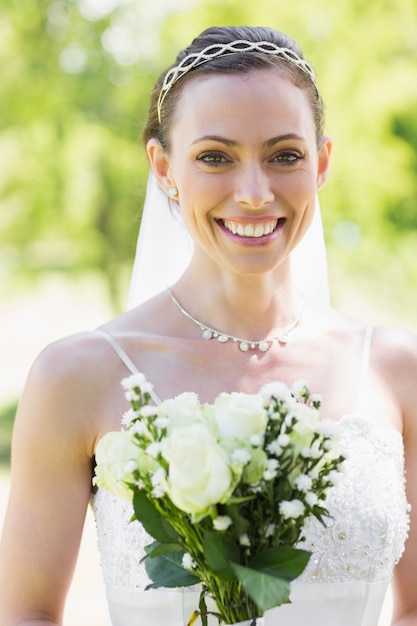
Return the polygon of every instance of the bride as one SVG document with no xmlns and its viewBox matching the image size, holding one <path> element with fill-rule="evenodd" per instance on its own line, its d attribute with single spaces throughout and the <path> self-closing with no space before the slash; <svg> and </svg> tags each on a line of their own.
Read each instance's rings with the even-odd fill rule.
<svg viewBox="0 0 417 626">
<path fill-rule="evenodd" d="M 130 372 L 143 371 L 156 390 L 154 402 L 192 390 L 205 402 L 224 391 L 257 392 L 262 385 L 277 379 L 289 384 L 304 378 L 312 391 L 322 394 L 322 415 L 340 422 L 347 459 L 341 483 L 331 491 L 327 505 L 333 517 L 326 527 L 312 523 L 306 526 L 307 548 L 313 553 L 307 568 L 292 586 L 292 603 L 267 612 L 266 626 L 376 626 L 388 584 L 393 578 L 395 602 L 393 625 L 417 626 L 417 529 L 413 511 L 417 510 L 417 412 L 413 389 L 417 376 L 417 338 L 402 330 L 367 326 L 333 311 L 326 302 L 321 251 L 308 241 L 319 224 L 315 195 L 327 180 L 332 141 L 322 133 L 323 106 L 313 71 L 294 42 L 281 33 L 268 28 L 228 27 L 207 29 L 181 54 L 155 85 L 144 136 L 152 172 L 139 243 L 132 290 L 140 303 L 96 331 L 69 337 L 46 348 L 34 364 L 21 399 L 14 431 L 11 493 L 0 553 L 0 622 L 6 626 L 60 626 L 66 595 L 76 562 L 86 509 L 90 501 L 96 514 L 104 577 L 113 626 L 184 626 L 197 605 L 197 590 L 145 590 L 148 580 L 140 559 L 149 538 L 137 522 L 130 523 L 131 507 L 109 493 L 91 488 L 96 444 L 107 431 L 120 429 L 120 417 L 128 408 L 119 382 Z M 294 269 L 298 249 L 303 250 L 303 263 Z M 180 231 L 179 214 L 188 235 Z M 154 190 L 155 181 L 164 194 Z"/>
</svg>

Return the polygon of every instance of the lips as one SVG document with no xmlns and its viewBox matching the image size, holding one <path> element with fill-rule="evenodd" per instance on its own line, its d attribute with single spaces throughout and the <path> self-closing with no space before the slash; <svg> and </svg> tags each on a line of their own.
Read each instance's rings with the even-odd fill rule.
<svg viewBox="0 0 417 626">
<path fill-rule="evenodd" d="M 245 222 L 225 220 L 219 220 L 222 226 L 228 231 L 234 235 L 247 238 L 260 238 L 270 234 L 276 230 L 278 225 L 282 225 L 286 218 L 277 219 L 266 221 Z"/>
</svg>

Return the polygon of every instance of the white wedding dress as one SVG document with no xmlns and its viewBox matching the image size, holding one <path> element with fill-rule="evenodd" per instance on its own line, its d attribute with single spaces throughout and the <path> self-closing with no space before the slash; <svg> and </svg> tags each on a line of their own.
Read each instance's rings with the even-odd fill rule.
<svg viewBox="0 0 417 626">
<path fill-rule="evenodd" d="M 365 391 L 371 334 L 368 330 L 364 344 L 358 411 L 341 419 L 342 443 L 347 459 L 341 481 L 329 494 L 327 506 L 332 515 L 325 528 L 315 518 L 306 524 L 303 547 L 311 551 L 312 555 L 305 571 L 292 585 L 291 603 L 271 610 L 265 615 L 265 626 L 376 626 L 395 563 L 399 560 L 407 537 L 409 522 L 404 480 L 402 437 L 398 431 L 381 427 L 373 423 L 361 409 Z M 129 523 L 132 513 L 132 506 L 100 488 L 91 500 L 96 520 L 103 572 L 112 626 L 185 626 L 198 604 L 199 592 L 194 589 L 144 591 L 149 581 L 144 566 L 139 564 L 146 545 L 152 541 L 137 521 Z M 137 369 L 113 338 L 105 336 L 133 374 Z M 217 619 L 210 617 L 209 626 L 217 626 Z"/>
</svg>

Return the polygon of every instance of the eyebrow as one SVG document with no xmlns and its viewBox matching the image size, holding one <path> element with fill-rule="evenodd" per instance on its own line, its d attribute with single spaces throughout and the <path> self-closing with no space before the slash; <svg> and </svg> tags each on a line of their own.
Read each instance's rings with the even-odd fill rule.
<svg viewBox="0 0 417 626">
<path fill-rule="evenodd" d="M 215 135 L 206 135 L 199 138 L 192 142 L 192 145 L 199 143 L 203 141 L 214 141 L 225 145 L 230 147 L 234 147 L 238 145 L 238 142 L 221 136 Z M 301 141 L 305 141 L 303 137 L 295 133 L 289 133 L 273 137 L 264 142 L 264 147 L 270 147 L 278 143 L 286 140 L 293 139 Z"/>
</svg>

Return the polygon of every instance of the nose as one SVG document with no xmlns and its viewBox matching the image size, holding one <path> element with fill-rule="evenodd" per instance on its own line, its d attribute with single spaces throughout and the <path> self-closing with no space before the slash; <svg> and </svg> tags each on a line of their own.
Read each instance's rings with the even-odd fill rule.
<svg viewBox="0 0 417 626">
<path fill-rule="evenodd" d="M 274 194 L 271 187 L 269 178 L 259 163 L 253 163 L 243 168 L 239 173 L 236 183 L 235 191 L 234 195 L 236 203 L 250 208 L 257 209 L 261 208 L 274 201 Z"/>
</svg>

